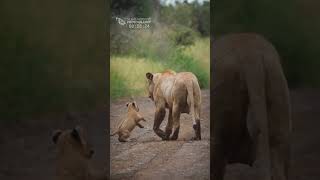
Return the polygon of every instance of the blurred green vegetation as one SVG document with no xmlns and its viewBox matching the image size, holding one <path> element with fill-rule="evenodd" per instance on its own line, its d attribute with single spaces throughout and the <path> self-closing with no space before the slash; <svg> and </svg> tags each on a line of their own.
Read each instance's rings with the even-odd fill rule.
<svg viewBox="0 0 320 180">
<path fill-rule="evenodd" d="M 308 0 L 285 0 L 281 1 L 269 0 L 227 0 L 223 1 L 216 1 L 212 9 L 214 18 L 212 19 L 214 36 L 216 38 L 224 34 L 238 32 L 256 32 L 265 36 L 268 40 L 272 42 L 278 51 L 281 57 L 283 66 L 290 88 L 301 87 L 319 87 L 320 83 L 320 73 L 319 69 L 320 65 L 319 57 L 320 43 L 319 39 L 320 21 L 318 21 L 320 14 L 318 10 L 320 6 L 320 2 Z"/>
<path fill-rule="evenodd" d="M 11 122 L 50 114 L 86 110 L 100 106 L 105 102 L 106 88 L 106 70 L 105 61 L 106 53 L 105 49 L 107 45 L 104 38 L 106 31 L 105 25 L 106 21 L 106 15 L 99 4 L 85 1 L 64 1 L 60 2 L 54 1 L 25 1 L 3 0 L 0 3 L 0 48 L 1 52 L 0 71 L 0 79 L 2 83 L 0 90 L 1 97 L 0 106 L 0 121 L 4 121 Z"/>
<path fill-rule="evenodd" d="M 110 70 L 111 76 L 110 83 L 111 89 L 110 94 L 113 99 L 126 96 L 139 95 L 147 95 L 146 90 L 146 81 L 145 74 L 148 72 L 161 72 L 167 69 L 171 69 L 177 72 L 188 71 L 193 72 L 198 78 L 201 88 L 209 88 L 210 60 L 210 44 L 209 40 L 210 24 L 210 5 L 208 1 L 201 5 L 196 2 L 192 3 L 178 3 L 174 6 L 167 6 L 160 3 L 160 1 L 143 1 L 148 8 L 145 9 L 152 9 L 152 14 L 148 11 L 138 8 L 137 1 L 113 1 L 112 6 L 112 14 L 116 17 L 152 17 L 151 29 L 131 29 L 118 25 L 115 20 L 111 22 L 110 38 L 111 66 Z"/>
<path fill-rule="evenodd" d="M 203 39 L 197 39 L 193 46 L 186 48 L 175 49 L 168 55 L 167 59 L 154 58 L 154 55 L 148 56 L 126 55 L 120 56 L 116 55 L 111 57 L 110 76 L 110 94 L 111 98 L 116 99 L 120 97 L 130 96 L 134 96 L 138 95 L 143 96 L 147 95 L 146 88 L 146 84 L 147 82 L 145 76 L 146 72 L 161 72 L 167 69 L 172 69 L 178 72 L 185 71 L 189 71 L 194 73 L 197 77 L 201 88 L 208 88 L 209 86 L 210 63 L 209 59 L 210 55 L 209 38 Z M 149 51 L 146 48 L 145 51 Z"/>
<path fill-rule="evenodd" d="M 148 72 L 158 72 L 163 71 L 165 67 L 163 64 L 146 58 L 142 58 L 130 56 L 126 56 L 122 57 L 113 56 L 111 59 L 110 74 L 111 72 L 110 81 L 110 89 L 111 87 L 110 94 L 111 98 L 115 99 L 120 97 L 129 96 L 142 95 L 146 95 L 146 83 L 145 74 Z"/>
<path fill-rule="evenodd" d="M 171 5 L 167 6 L 161 6 L 160 11 L 159 9 L 160 18 L 159 22 L 160 21 L 166 24 L 182 26 L 189 27 L 202 36 L 209 36 L 210 34 L 210 2 L 208 1 L 204 1 L 203 4 L 199 4 L 197 1 L 191 2 L 193 3 L 181 2 L 177 1 L 175 6 Z"/>
</svg>

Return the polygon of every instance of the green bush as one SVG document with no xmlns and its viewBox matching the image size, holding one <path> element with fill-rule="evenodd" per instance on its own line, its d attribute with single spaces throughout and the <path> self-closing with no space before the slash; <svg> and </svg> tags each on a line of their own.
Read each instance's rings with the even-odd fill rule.
<svg viewBox="0 0 320 180">
<path fill-rule="evenodd" d="M 178 25 L 188 27 L 203 36 L 209 36 L 210 32 L 210 2 L 206 2 L 206 1 L 201 4 L 199 2 L 195 1 L 191 3 L 185 2 L 181 3 L 177 1 L 175 6 L 170 5 L 166 6 L 162 5 L 160 8 L 160 17 L 159 21 L 164 24 L 170 25 Z"/>
<path fill-rule="evenodd" d="M 172 30 L 171 30 L 164 26 L 162 26 L 151 31 L 147 31 L 137 32 L 134 41 L 134 51 L 131 51 L 130 54 L 139 57 L 160 61 L 167 59 L 169 55 L 173 53 L 175 49 L 174 44 L 169 37 L 169 35 Z"/>
<path fill-rule="evenodd" d="M 115 24 L 111 26 L 110 37 L 110 53 L 113 54 L 123 55 L 127 54 L 132 51 L 133 48 L 134 50 L 134 42 L 132 37 L 134 36 L 134 32 L 125 29 L 121 29 L 117 24 Z"/>
<path fill-rule="evenodd" d="M 184 54 L 182 49 L 178 49 L 169 59 L 167 63 L 168 63 L 167 66 L 174 70 L 178 72 L 186 71 L 194 73 L 197 77 L 201 88 L 208 88 L 209 84 L 209 75 L 201 66 L 197 60 L 196 60 L 192 57 L 188 55 Z"/>
<path fill-rule="evenodd" d="M 129 95 L 129 87 L 127 87 L 125 79 L 119 75 L 120 74 L 115 71 L 111 71 L 110 74 L 110 97 L 114 99 L 118 99 L 117 98 Z"/>
<path fill-rule="evenodd" d="M 183 26 L 176 26 L 174 29 L 174 33 L 172 35 L 172 39 L 175 45 L 178 46 L 189 46 L 194 44 L 196 35 L 194 31 L 190 28 Z"/>
<path fill-rule="evenodd" d="M 131 56 L 116 57 L 112 56 L 110 65 L 110 75 L 111 73 L 110 80 L 110 92 L 111 98 L 116 99 L 120 97 L 129 96 L 136 96 L 134 95 L 145 96 L 146 94 L 146 81 L 145 76 L 146 72 L 161 72 L 164 68 L 163 64 L 159 63 L 159 62 L 144 58 L 130 57 Z"/>
</svg>

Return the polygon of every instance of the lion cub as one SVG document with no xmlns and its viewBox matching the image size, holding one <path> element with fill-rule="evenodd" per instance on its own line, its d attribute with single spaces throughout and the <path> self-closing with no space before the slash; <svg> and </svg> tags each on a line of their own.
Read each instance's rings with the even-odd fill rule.
<svg viewBox="0 0 320 180">
<path fill-rule="evenodd" d="M 108 179 L 103 175 L 93 175 L 92 171 L 89 170 L 89 162 L 94 152 L 91 148 L 87 141 L 85 131 L 80 127 L 75 127 L 77 128 L 66 130 L 58 130 L 54 131 L 52 139 L 58 148 L 58 152 L 56 162 L 56 174 L 55 179 L 58 180 L 99 180 Z"/>
<path fill-rule="evenodd" d="M 121 142 L 126 142 L 126 139 L 130 136 L 130 132 L 137 126 L 141 128 L 143 128 L 145 127 L 138 122 L 143 121 L 147 121 L 138 113 L 139 111 L 139 109 L 136 103 L 134 102 L 130 102 L 125 105 L 129 108 L 128 109 L 127 116 L 119 125 L 117 129 L 111 136 L 113 136 L 117 134 L 119 135 L 118 140 Z"/>
</svg>

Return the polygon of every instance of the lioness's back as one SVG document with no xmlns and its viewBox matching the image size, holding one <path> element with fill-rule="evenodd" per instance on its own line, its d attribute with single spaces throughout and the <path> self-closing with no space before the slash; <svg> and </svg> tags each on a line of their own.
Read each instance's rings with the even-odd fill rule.
<svg viewBox="0 0 320 180">
<path fill-rule="evenodd" d="M 273 101 L 273 104 L 281 104 L 283 107 L 282 102 L 286 102 L 288 98 L 287 95 L 288 89 L 287 84 L 281 65 L 279 56 L 276 50 L 272 44 L 262 36 L 254 33 L 239 33 L 235 34 L 230 34 L 222 37 L 213 42 L 212 51 L 213 49 L 213 71 L 220 72 L 225 76 L 229 75 L 230 72 L 237 73 L 245 70 L 247 71 L 251 71 L 254 64 L 261 63 L 263 64 L 266 77 L 267 94 L 271 97 L 269 101 Z M 214 70 L 218 66 L 220 67 Z M 213 78 L 217 78 L 214 75 Z M 250 68 L 246 68 L 246 66 Z"/>
<path fill-rule="evenodd" d="M 266 58 L 266 60 L 278 60 L 279 58 L 277 52 L 271 43 L 262 36 L 254 33 L 241 33 L 237 34 L 230 34 L 217 39 L 213 42 L 212 47 L 213 52 L 214 62 L 222 60 L 226 56 L 238 56 L 233 59 L 228 59 L 230 60 L 245 61 L 252 60 L 252 58 L 244 58 L 249 55 L 251 56 L 263 54 L 265 56 L 272 56 L 272 58 Z"/>
</svg>

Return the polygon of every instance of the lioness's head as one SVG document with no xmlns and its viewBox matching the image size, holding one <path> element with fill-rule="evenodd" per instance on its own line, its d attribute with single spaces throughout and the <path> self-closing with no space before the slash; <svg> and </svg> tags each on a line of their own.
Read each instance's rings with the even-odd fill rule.
<svg viewBox="0 0 320 180">
<path fill-rule="evenodd" d="M 77 126 L 76 128 L 67 130 L 55 130 L 53 134 L 52 141 L 56 144 L 60 151 L 60 152 L 67 153 L 72 153 L 79 154 L 84 157 L 89 159 L 90 158 L 91 158 L 94 153 L 94 152 L 90 145 L 88 144 L 86 135 L 82 127 Z"/>
<path fill-rule="evenodd" d="M 176 74 L 176 72 L 172 70 L 166 70 L 161 73 L 149 73 L 151 72 L 146 73 L 146 77 L 148 82 L 148 88 L 147 86 L 148 93 L 148 97 L 152 100 L 154 100 L 153 94 L 155 85 L 160 77 L 162 77 L 174 75 Z"/>
<path fill-rule="evenodd" d="M 139 112 L 139 110 L 138 106 L 134 100 L 133 102 L 128 102 L 126 105 L 128 108 L 129 111 L 131 109 L 137 112 Z"/>
</svg>

